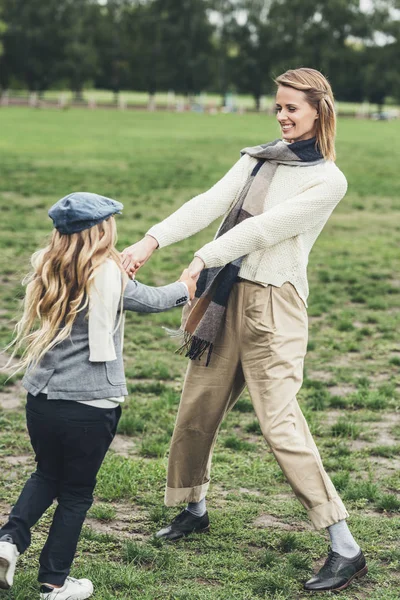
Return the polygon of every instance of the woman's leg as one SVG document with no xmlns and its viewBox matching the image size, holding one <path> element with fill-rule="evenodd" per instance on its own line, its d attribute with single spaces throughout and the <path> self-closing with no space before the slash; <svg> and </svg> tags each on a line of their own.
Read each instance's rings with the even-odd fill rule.
<svg viewBox="0 0 400 600">
<path fill-rule="evenodd" d="M 213 449 L 220 425 L 225 415 L 234 405 L 244 387 L 244 379 L 239 360 L 239 346 L 238 329 L 241 317 L 237 310 L 239 292 L 237 283 L 232 290 L 227 309 L 225 322 L 218 343 L 215 345 L 209 366 L 205 368 L 205 360 L 190 361 L 187 372 L 170 449 L 165 500 L 166 506 L 175 506 L 184 502 L 197 503 L 205 497 L 208 490 Z"/>
<path fill-rule="evenodd" d="M 280 288 L 266 288 L 264 305 L 269 308 L 263 312 L 260 322 L 260 313 L 248 297 L 247 306 L 253 306 L 248 312 L 250 327 L 242 345 L 242 365 L 249 390 L 263 434 L 297 497 L 306 509 L 315 528 L 328 528 L 337 549 L 346 548 L 344 553 L 331 550 L 325 563 L 319 573 L 305 584 L 305 588 L 310 591 L 344 590 L 353 580 L 366 574 L 367 570 L 364 556 L 348 530 L 345 520 L 348 514 L 323 466 L 319 453 L 296 399 L 296 395 L 302 383 L 303 363 L 307 340 L 307 316 L 301 301 L 291 284 L 286 284 Z M 262 339 L 267 342 L 267 347 L 262 343 Z M 266 330 L 272 332 L 265 337 Z"/>
<path fill-rule="evenodd" d="M 268 286 L 258 300 L 266 307 L 260 319 L 260 309 L 251 297 L 251 283 L 247 290 L 249 296 L 245 305 L 253 307 L 248 312 L 248 319 L 254 326 L 249 328 L 242 345 L 242 365 L 248 387 L 262 431 L 295 494 L 306 509 L 312 522 L 317 529 L 327 527 L 346 518 L 348 514 L 331 481 L 325 471 L 317 448 L 296 399 L 296 395 L 301 386 L 303 373 L 303 364 L 307 343 L 307 317 L 305 307 L 291 284 L 287 283 L 280 288 Z M 270 331 L 269 335 L 265 335 L 266 328 Z"/>
<path fill-rule="evenodd" d="M 40 556 L 39 582 L 62 586 L 69 573 L 76 549 L 81 529 L 87 513 L 93 501 L 93 491 L 95 487 L 97 474 L 115 434 L 121 413 L 121 408 L 106 410 L 64 400 L 64 407 L 59 426 L 63 449 L 63 464 L 58 499 L 58 505 L 54 515 L 48 538 Z"/>
</svg>

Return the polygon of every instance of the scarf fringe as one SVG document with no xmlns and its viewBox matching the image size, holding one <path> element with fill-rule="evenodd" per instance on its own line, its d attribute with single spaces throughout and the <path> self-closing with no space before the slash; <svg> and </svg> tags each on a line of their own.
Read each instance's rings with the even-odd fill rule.
<svg viewBox="0 0 400 600">
<path fill-rule="evenodd" d="M 213 343 L 209 341 L 204 340 L 188 332 L 184 332 L 184 342 L 181 347 L 176 350 L 176 353 L 183 355 L 185 352 L 185 356 L 192 360 L 201 359 L 208 349 L 208 352 L 206 362 L 206 367 L 209 365 L 213 348 Z"/>
</svg>

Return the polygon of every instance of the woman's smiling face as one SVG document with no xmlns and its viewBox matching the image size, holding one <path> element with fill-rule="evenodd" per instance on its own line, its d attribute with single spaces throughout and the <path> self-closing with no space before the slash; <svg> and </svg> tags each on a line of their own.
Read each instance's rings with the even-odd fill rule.
<svg viewBox="0 0 400 600">
<path fill-rule="evenodd" d="M 316 121 L 318 118 L 318 113 L 316 109 L 307 102 L 305 94 L 301 91 L 284 85 L 279 85 L 276 96 L 276 109 L 277 119 L 281 128 L 282 139 L 292 142 L 309 139 L 315 136 L 316 130 Z"/>
</svg>

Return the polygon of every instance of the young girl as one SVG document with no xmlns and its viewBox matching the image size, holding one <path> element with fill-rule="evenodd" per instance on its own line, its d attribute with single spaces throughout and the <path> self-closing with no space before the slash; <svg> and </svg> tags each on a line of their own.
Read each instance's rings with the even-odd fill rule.
<svg viewBox="0 0 400 600">
<path fill-rule="evenodd" d="M 116 224 L 113 214 L 122 212 L 122 203 L 92 193 L 73 193 L 60 200 L 48 211 L 55 227 L 50 244 L 32 256 L 33 272 L 27 286 L 23 316 L 16 328 L 15 349 L 26 346 L 18 367 L 27 369 L 22 383 L 28 392 L 26 411 L 28 430 L 38 466 L 27 482 L 6 523 L 0 530 L 0 588 L 8 589 L 12 586 L 17 557 L 30 546 L 32 527 L 57 497 L 58 503 L 47 540 L 40 556 L 39 581 L 41 585 L 40 598 L 48 600 L 84 600 L 93 594 L 93 584 L 87 579 L 75 580 L 69 574 L 83 522 L 92 503 L 97 474 L 115 434 L 121 413 L 121 405 L 127 392 L 122 359 L 123 311 L 158 312 L 182 305 L 194 296 L 196 282 L 185 271 L 178 282 L 159 288 L 148 287 L 126 277 L 116 248 Z"/>
</svg>

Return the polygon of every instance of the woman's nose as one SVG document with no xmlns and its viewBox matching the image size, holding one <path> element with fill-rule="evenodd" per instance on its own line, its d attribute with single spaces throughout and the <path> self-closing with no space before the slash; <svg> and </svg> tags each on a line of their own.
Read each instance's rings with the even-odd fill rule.
<svg viewBox="0 0 400 600">
<path fill-rule="evenodd" d="M 287 114 L 283 109 L 278 113 L 277 114 L 277 118 L 279 122 L 284 122 L 287 118 Z"/>
</svg>

